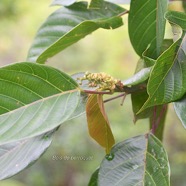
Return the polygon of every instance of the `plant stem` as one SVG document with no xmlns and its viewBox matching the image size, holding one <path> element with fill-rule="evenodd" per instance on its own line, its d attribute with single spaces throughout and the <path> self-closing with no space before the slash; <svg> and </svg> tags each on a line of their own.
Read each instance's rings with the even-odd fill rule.
<svg viewBox="0 0 186 186">
<path fill-rule="evenodd" d="M 114 100 L 121 97 L 125 96 L 126 93 L 124 93 L 117 96 L 114 96 L 114 97 L 104 100 L 104 103 Z"/>
<path fill-rule="evenodd" d="M 97 94 L 101 95 L 106 94 L 111 94 L 109 95 L 113 94 L 113 93 L 109 91 L 108 93 L 108 91 L 104 91 L 92 90 L 83 90 L 83 92 L 90 94 Z"/>
</svg>

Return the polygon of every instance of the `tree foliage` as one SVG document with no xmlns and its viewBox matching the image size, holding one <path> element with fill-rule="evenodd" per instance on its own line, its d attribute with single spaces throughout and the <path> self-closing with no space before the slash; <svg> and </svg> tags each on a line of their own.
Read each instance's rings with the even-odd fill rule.
<svg viewBox="0 0 186 186">
<path fill-rule="evenodd" d="M 186 13 L 168 10 L 168 0 L 131 0 L 129 11 L 118 3 L 125 4 L 126 0 L 116 1 L 92 0 L 91 2 L 70 0 L 53 0 L 52 6 L 60 5 L 60 8 L 50 15 L 40 27 L 29 50 L 26 62 L 16 63 L 0 68 L 0 175 L 0 179 L 6 179 L 20 172 L 39 158 L 50 145 L 56 130 L 66 121 L 86 113 L 89 132 L 91 137 L 106 150 L 106 154 L 98 169 L 93 174 L 88 185 L 94 186 L 99 185 L 121 186 L 146 185 L 170 186 L 170 171 L 167 153 L 162 144 L 163 134 L 168 103 L 173 103 L 176 112 L 183 126 L 186 127 L 185 107 L 186 97 L 186 37 L 185 33 L 186 27 Z M 90 72 L 78 73 L 72 76 L 44 64 L 48 59 L 100 28 L 105 29 L 115 29 L 123 25 L 122 17 L 128 15 L 129 37 L 134 50 L 139 56 L 140 69 L 138 68 L 133 76 L 125 80 L 119 80 L 103 72 L 94 73 Z M 132 104 L 134 115 L 136 121 L 142 118 L 149 118 L 149 129 L 146 133 L 115 144 L 114 138 L 104 106 L 105 102 L 114 100 L 120 97 L 125 97 L 131 93 Z M 173 38 L 165 38 L 166 22 L 172 26 Z M 105 101 L 104 95 L 112 96 Z"/>
</svg>

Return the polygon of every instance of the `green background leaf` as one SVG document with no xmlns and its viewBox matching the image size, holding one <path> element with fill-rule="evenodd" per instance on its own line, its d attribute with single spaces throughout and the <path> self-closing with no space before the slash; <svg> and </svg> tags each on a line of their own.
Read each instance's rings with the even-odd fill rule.
<svg viewBox="0 0 186 186">
<path fill-rule="evenodd" d="M 97 10 L 88 9 L 88 4 L 85 2 L 79 2 L 67 7 L 63 7 L 52 14 L 48 18 L 38 31 L 34 41 L 29 51 L 27 59 L 32 62 L 44 63 L 48 58 L 53 56 L 67 47 L 73 44 L 99 28 L 109 29 L 113 29 L 118 27 L 122 25 L 122 19 L 118 16 L 126 11 L 126 10 L 118 6 L 108 2 L 104 2 L 101 8 Z"/>
<path fill-rule="evenodd" d="M 156 58 L 159 56 L 164 36 L 165 27 L 165 23 L 164 14 L 166 12 L 167 8 L 167 0 L 131 0 L 131 3 L 129 15 L 129 34 L 132 45 L 136 52 L 140 57 L 147 48 L 150 44 L 150 48 L 148 48 L 148 51 L 146 55 L 152 57 L 152 58 Z"/>
<path fill-rule="evenodd" d="M 98 185 L 105 186 L 109 185 L 116 186 L 126 185 L 127 186 L 141 185 L 164 186 L 170 186 L 170 173 L 168 160 L 167 155 L 160 141 L 156 137 L 151 134 L 147 135 L 143 135 L 126 140 L 115 145 L 112 149 L 110 154 L 112 157 L 111 159 L 105 158 L 101 164 L 99 172 Z"/>
</svg>

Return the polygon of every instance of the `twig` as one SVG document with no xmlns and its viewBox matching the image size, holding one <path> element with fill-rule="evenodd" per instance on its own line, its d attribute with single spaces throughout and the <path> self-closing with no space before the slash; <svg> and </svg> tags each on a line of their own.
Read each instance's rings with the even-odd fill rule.
<svg viewBox="0 0 186 186">
<path fill-rule="evenodd" d="M 126 93 L 124 93 L 123 98 L 121 104 L 121 106 L 123 106 L 125 99 L 128 94 Z"/>
<path fill-rule="evenodd" d="M 92 90 L 83 90 L 83 92 L 90 94 L 100 94 L 98 95 L 107 94 L 111 94 L 109 95 L 113 94 L 113 93 L 109 91 L 108 93 L 108 91 L 104 91 Z"/>
<path fill-rule="evenodd" d="M 124 96 L 126 93 L 122 93 L 124 94 L 121 94 L 117 96 L 115 96 L 111 98 L 104 100 L 104 103 L 111 101 Z"/>
</svg>

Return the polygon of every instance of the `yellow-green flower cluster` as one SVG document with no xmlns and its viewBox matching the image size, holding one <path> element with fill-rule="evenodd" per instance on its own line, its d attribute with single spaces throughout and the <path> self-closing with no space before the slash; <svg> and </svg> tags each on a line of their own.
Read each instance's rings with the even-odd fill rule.
<svg viewBox="0 0 186 186">
<path fill-rule="evenodd" d="M 99 90 L 108 90 L 112 91 L 116 88 L 116 84 L 117 84 L 119 80 L 118 80 L 114 78 L 110 75 L 107 74 L 103 72 L 99 73 L 94 73 L 86 72 L 84 76 L 84 77 L 78 79 L 81 81 L 81 84 L 83 80 L 88 80 L 89 84 L 89 87 L 98 87 Z"/>
</svg>

